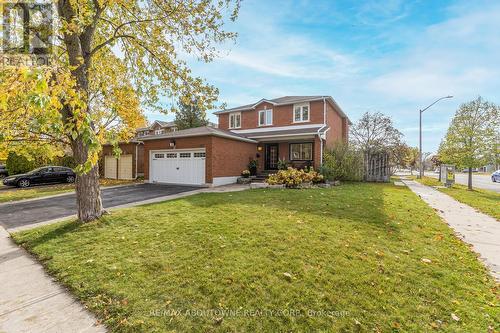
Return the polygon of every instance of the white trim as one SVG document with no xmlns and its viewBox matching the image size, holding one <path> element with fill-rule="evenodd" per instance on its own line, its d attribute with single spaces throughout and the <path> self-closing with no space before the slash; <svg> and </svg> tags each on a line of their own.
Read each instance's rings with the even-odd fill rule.
<svg viewBox="0 0 500 333">
<path fill-rule="evenodd" d="M 278 103 L 265 99 L 261 99 L 261 100 L 251 106 L 252 110 L 253 109 L 260 104 L 264 102 L 265 102 L 269 103 L 273 105 L 277 105 Z"/>
<path fill-rule="evenodd" d="M 267 128 L 256 128 L 250 129 L 236 130 L 232 130 L 230 131 L 236 134 L 240 134 L 264 132 L 277 131 L 287 130 L 304 129 L 312 128 L 317 127 L 321 127 L 324 125 L 320 123 L 321 124 L 311 124 L 297 125 L 283 126 Z"/>
<path fill-rule="evenodd" d="M 308 137 L 306 136 L 313 137 L 317 134 L 315 133 L 296 133 L 294 134 L 287 134 L 271 135 L 253 136 L 250 137 L 258 139 L 259 138 L 267 138 L 284 137 L 288 137 L 301 136 Z"/>
<path fill-rule="evenodd" d="M 258 127 L 272 126 L 273 124 L 273 109 L 264 109 L 256 111 L 258 112 Z M 264 117 L 265 122 L 264 124 L 260 124 L 260 116 L 261 112 L 264 112 L 265 116 Z M 269 111 L 271 112 L 271 116 L 270 123 L 266 123 L 268 119 L 267 118 L 267 112 Z"/>
<path fill-rule="evenodd" d="M 237 182 L 238 176 L 230 176 L 228 177 L 213 177 L 212 184 L 214 186 L 220 186 L 229 184 L 233 184 Z"/>
<path fill-rule="evenodd" d="M 231 129 L 236 129 L 241 128 L 242 122 L 241 112 L 230 112 L 228 118 L 228 128 Z M 235 116 L 239 115 L 239 119 L 240 119 L 238 127 L 231 127 L 231 116 Z M 236 121 L 235 122 L 236 124 Z"/>
<path fill-rule="evenodd" d="M 289 156 L 288 156 L 290 161 L 314 161 L 314 142 L 291 142 L 289 145 Z M 310 150 L 311 158 L 309 159 L 292 159 L 292 145 L 307 145 L 311 145 L 311 152 Z M 298 150 L 300 155 L 300 151 L 302 151 L 303 150 Z"/>
<path fill-rule="evenodd" d="M 201 151 L 206 152 L 206 148 L 201 147 L 199 148 L 183 148 L 165 149 L 161 149 L 149 150 L 150 154 L 152 152 L 171 152 L 190 151 Z"/>
<path fill-rule="evenodd" d="M 252 143 L 257 143 L 254 140 L 242 137 L 239 137 L 228 134 L 217 132 L 210 132 L 208 133 L 200 133 L 182 134 L 178 135 L 178 134 L 171 135 L 173 134 L 166 134 L 163 136 L 155 136 L 139 139 L 142 141 L 156 140 L 167 139 L 172 139 L 189 137 L 206 136 L 216 136 L 220 137 L 225 138 Z"/>
<path fill-rule="evenodd" d="M 311 116 L 311 110 L 310 103 L 308 102 L 303 102 L 299 103 L 294 103 L 292 107 L 292 123 L 301 123 L 310 122 Z M 295 120 L 295 109 L 296 107 L 300 107 L 301 120 Z M 306 120 L 303 119 L 303 107 L 304 107 L 307 106 L 308 110 L 308 119 Z"/>
</svg>

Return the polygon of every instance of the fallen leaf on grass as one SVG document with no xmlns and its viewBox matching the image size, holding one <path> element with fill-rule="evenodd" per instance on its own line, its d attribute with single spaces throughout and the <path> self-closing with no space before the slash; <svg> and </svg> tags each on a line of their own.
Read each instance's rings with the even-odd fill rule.
<svg viewBox="0 0 500 333">
<path fill-rule="evenodd" d="M 431 260 L 426 258 L 422 258 L 421 261 L 425 263 L 432 263 L 432 261 Z"/>
<path fill-rule="evenodd" d="M 451 313 L 451 316 L 453 320 L 458 322 L 459 320 L 460 322 L 460 318 L 456 315 L 453 313 Z"/>
</svg>

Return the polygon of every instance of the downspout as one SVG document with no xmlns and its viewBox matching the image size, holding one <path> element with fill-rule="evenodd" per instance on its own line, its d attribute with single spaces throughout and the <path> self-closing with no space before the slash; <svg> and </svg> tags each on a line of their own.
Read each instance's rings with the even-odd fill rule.
<svg viewBox="0 0 500 333">
<path fill-rule="evenodd" d="M 326 127 L 326 100 L 324 96 L 323 98 L 324 109 L 323 112 L 323 125 L 322 127 L 318 129 L 317 134 L 320 141 L 320 167 L 322 166 L 323 158 L 323 140 L 321 137 L 320 131 L 324 128 Z"/>
<path fill-rule="evenodd" d="M 135 151 L 136 151 L 135 156 L 135 179 L 139 178 L 138 177 L 138 146 L 141 144 L 145 144 L 141 141 L 140 141 L 136 144 Z"/>
<path fill-rule="evenodd" d="M 138 169 L 137 165 L 138 161 L 138 146 L 140 143 L 140 142 L 136 144 L 135 151 L 135 179 L 137 179 L 137 173 Z"/>
</svg>

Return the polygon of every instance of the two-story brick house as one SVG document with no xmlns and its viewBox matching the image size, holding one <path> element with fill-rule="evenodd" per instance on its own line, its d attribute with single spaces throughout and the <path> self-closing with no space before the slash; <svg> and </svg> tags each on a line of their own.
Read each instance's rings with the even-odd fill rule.
<svg viewBox="0 0 500 333">
<path fill-rule="evenodd" d="M 246 169 L 249 161 L 254 159 L 258 161 L 259 171 L 277 169 L 279 158 L 297 167 L 311 166 L 318 169 L 321 165 L 323 151 L 338 141 L 347 141 L 350 122 L 347 116 L 330 96 L 287 96 L 274 99 L 263 99 L 255 103 L 215 112 L 219 119 L 219 128 L 202 127 L 170 132 L 159 135 L 150 135 L 139 138 L 144 144 L 144 172 L 145 180 L 151 182 L 190 184 L 215 186 L 235 182 L 242 170 Z"/>
</svg>

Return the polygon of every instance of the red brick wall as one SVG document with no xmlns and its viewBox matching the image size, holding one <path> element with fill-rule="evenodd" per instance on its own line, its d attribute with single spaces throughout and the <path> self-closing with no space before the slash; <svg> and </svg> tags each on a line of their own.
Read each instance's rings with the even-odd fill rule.
<svg viewBox="0 0 500 333">
<path fill-rule="evenodd" d="M 314 101 L 310 103 L 310 122 L 294 123 L 293 120 L 293 105 L 274 106 L 270 103 L 264 102 L 256 106 L 255 110 L 241 112 L 241 129 L 261 128 L 265 126 L 258 126 L 258 112 L 265 109 L 273 109 L 273 125 L 267 127 L 278 126 L 287 126 L 305 124 L 323 124 L 323 101 Z M 218 115 L 219 129 L 229 130 L 229 113 Z"/>
<path fill-rule="evenodd" d="M 257 151 L 256 144 L 234 140 L 213 136 L 201 136 L 203 137 L 180 138 L 176 138 L 176 149 L 206 148 L 206 167 L 205 175 L 207 183 L 212 183 L 214 177 L 220 177 L 239 176 L 242 170 L 246 169 L 250 159 L 255 157 Z M 159 139 L 157 140 L 150 140 L 144 141 L 144 171 L 145 179 L 149 180 L 149 159 L 151 150 L 173 149 L 169 145 L 171 139 Z"/>
<path fill-rule="evenodd" d="M 249 143 L 240 141 L 222 138 L 213 136 L 212 140 L 213 150 L 212 164 L 213 168 L 213 177 L 222 177 L 239 176 L 243 170 L 247 169 L 248 164 L 250 160 L 256 157 L 257 149 L 257 145 L 253 143 Z"/>
<path fill-rule="evenodd" d="M 142 174 L 144 173 L 144 146 L 143 144 L 139 144 L 138 146 L 137 144 L 137 173 Z"/>
<path fill-rule="evenodd" d="M 343 118 L 342 121 L 342 131 L 344 142 L 348 142 L 349 138 L 349 124 L 347 119 L 345 118 Z"/>
<path fill-rule="evenodd" d="M 326 134 L 326 142 L 325 147 L 330 148 L 337 142 L 343 139 L 344 135 L 343 120 L 339 113 L 327 102 L 327 109 L 326 122 L 330 129 Z"/>
<path fill-rule="evenodd" d="M 314 162 L 313 166 L 317 171 L 321 165 L 321 144 L 320 139 L 316 136 L 314 140 L 313 151 L 314 158 Z"/>
<path fill-rule="evenodd" d="M 176 144 L 175 149 L 206 148 L 206 162 L 207 160 L 205 171 L 206 182 L 211 184 L 212 180 L 212 164 L 209 162 L 212 155 L 212 136 L 202 136 L 198 137 L 175 138 Z M 144 141 L 144 176 L 145 180 L 149 180 L 149 173 L 150 151 L 152 150 L 173 149 L 170 146 L 171 139 L 159 139 L 155 140 L 150 140 Z"/>
<path fill-rule="evenodd" d="M 136 170 L 136 143 L 124 143 L 119 145 L 122 152 L 121 154 L 124 155 L 128 154 L 132 154 L 132 166 L 133 170 L 132 177 L 135 178 L 137 177 L 135 170 Z M 100 162 L 99 160 L 100 168 L 100 175 L 104 177 L 104 156 L 113 155 L 113 145 L 103 145 L 101 155 Z M 141 156 L 139 153 L 138 157 L 140 160 Z M 117 170 L 118 173 L 118 167 Z"/>
</svg>

